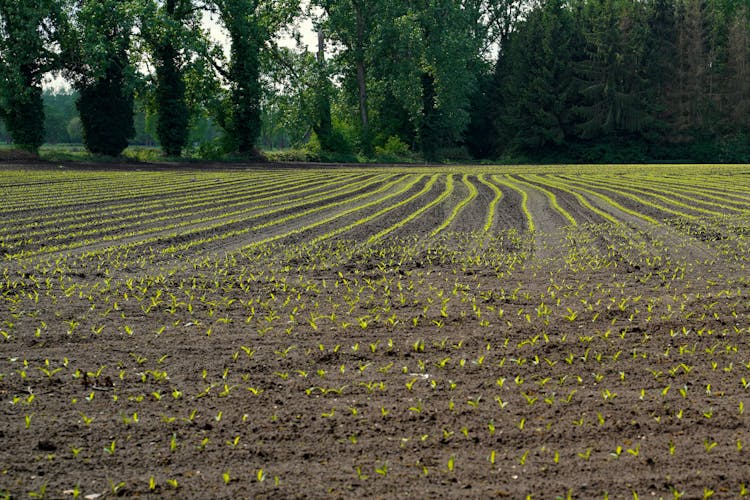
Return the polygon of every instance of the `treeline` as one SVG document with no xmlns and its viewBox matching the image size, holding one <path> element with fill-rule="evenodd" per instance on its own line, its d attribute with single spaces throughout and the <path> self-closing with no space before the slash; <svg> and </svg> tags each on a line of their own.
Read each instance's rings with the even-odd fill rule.
<svg viewBox="0 0 750 500">
<path fill-rule="evenodd" d="M 33 151 L 52 136 L 63 142 L 79 140 L 94 154 L 118 155 L 139 134 L 141 141 L 153 137 L 167 156 L 179 156 L 199 142 L 204 153 L 255 156 L 259 148 L 299 146 L 321 158 L 403 157 L 413 155 L 429 160 L 503 159 L 509 161 L 662 161 L 745 162 L 750 160 L 750 0 L 423 0 L 407 2 L 387 0 L 261 0 L 0 0 L 0 115 L 15 145 Z M 280 47 L 279 35 L 300 36 L 296 26 L 302 18 L 312 18 L 320 40 L 314 49 Z M 74 89 L 73 97 L 43 96 L 42 81 L 49 74 L 62 75 Z M 225 45 L 208 36 L 206 17 L 224 29 Z M 65 100 L 66 118 L 54 118 Z"/>
<path fill-rule="evenodd" d="M 42 95 L 44 115 L 44 135 L 43 142 L 49 144 L 77 145 L 83 143 L 83 130 L 76 103 L 79 94 L 64 88 L 45 88 Z M 158 140 L 156 132 L 156 117 L 148 108 L 147 104 L 136 98 L 134 109 L 133 120 L 135 133 L 129 140 L 129 145 L 144 146 L 158 146 Z M 191 119 L 188 136 L 188 148 L 195 148 L 202 144 L 213 140 L 220 136 L 221 132 L 209 117 L 200 115 Z M 0 143 L 12 143 L 13 139 L 4 124 L 0 122 Z"/>
<path fill-rule="evenodd" d="M 559 157 L 587 161 L 685 160 L 707 162 L 747 162 L 750 158 L 750 45 L 749 2 L 745 0 L 659 0 L 637 1 L 609 0 L 546 0 L 534 7 L 506 38 L 484 98 L 492 111 L 490 117 L 478 115 L 492 126 L 488 137 L 478 133 L 470 143 L 474 154 L 518 154 L 531 158 L 549 160 Z M 492 144 L 493 151 L 481 150 L 485 144 Z"/>
</svg>

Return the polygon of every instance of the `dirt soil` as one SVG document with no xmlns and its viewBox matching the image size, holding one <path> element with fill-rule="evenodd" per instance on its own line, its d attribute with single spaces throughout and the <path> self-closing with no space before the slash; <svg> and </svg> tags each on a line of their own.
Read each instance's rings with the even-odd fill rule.
<svg viewBox="0 0 750 500">
<path fill-rule="evenodd" d="M 2 262 L 0 290 L 0 497 L 97 498 L 112 496 L 148 498 L 438 498 L 736 498 L 750 485 L 750 284 L 747 216 L 690 224 L 674 220 L 663 225 L 597 223 L 564 228 L 551 214 L 535 234 L 527 233 L 519 210 L 513 226 L 486 233 L 451 231 L 431 239 L 424 237 L 443 216 L 429 213 L 393 238 L 366 246 L 373 227 L 351 230 L 344 238 L 313 245 L 293 238 L 258 247 L 183 255 L 174 261 L 159 261 L 157 247 Z M 575 218 L 591 219 L 580 205 L 569 204 Z M 472 218 L 463 213 L 457 224 L 468 229 Z M 476 200 L 486 205 L 492 197 L 484 191 Z M 474 218 L 481 227 L 481 206 Z"/>
</svg>

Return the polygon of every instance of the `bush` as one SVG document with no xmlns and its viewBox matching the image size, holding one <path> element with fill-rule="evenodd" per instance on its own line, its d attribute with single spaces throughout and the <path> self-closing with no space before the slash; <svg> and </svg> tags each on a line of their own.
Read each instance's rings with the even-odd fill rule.
<svg viewBox="0 0 750 500">
<path fill-rule="evenodd" d="M 473 159 L 469 152 L 467 148 L 462 146 L 457 146 L 452 148 L 443 148 L 439 150 L 439 157 L 443 158 L 449 161 L 464 162 L 464 163 L 473 161 Z"/>
<path fill-rule="evenodd" d="M 164 159 L 165 157 L 161 149 L 155 147 L 141 146 L 130 146 L 125 150 L 124 150 L 122 155 L 127 158 L 139 162 L 145 162 L 150 163 L 157 162 Z"/>
<path fill-rule="evenodd" d="M 264 151 L 264 154 L 269 162 L 304 162 L 311 161 L 307 149 L 294 149 L 277 150 L 273 151 Z"/>
<path fill-rule="evenodd" d="M 215 139 L 214 141 L 202 142 L 194 149 L 189 152 L 190 155 L 199 159 L 213 161 L 221 160 L 225 154 L 225 145 L 223 140 L 219 139 Z"/>
<path fill-rule="evenodd" d="M 353 153 L 350 145 L 344 136 L 338 129 L 334 129 L 329 140 L 329 147 L 332 149 L 323 149 L 317 136 L 314 132 L 304 149 L 307 153 L 307 161 L 316 162 L 347 163 L 355 163 L 359 162 L 359 158 Z"/>
<path fill-rule="evenodd" d="M 383 146 L 376 146 L 375 150 L 376 160 L 383 162 L 401 162 L 411 160 L 410 147 L 397 136 L 394 135 L 389 137 Z"/>
</svg>

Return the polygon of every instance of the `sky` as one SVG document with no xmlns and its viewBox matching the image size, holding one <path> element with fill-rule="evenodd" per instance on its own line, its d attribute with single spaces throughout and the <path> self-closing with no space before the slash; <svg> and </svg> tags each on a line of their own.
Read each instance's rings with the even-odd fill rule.
<svg viewBox="0 0 750 500">
<path fill-rule="evenodd" d="M 228 46 L 228 38 L 226 32 L 217 21 L 208 15 L 204 15 L 202 23 L 212 39 L 222 44 L 225 48 L 225 53 Z M 307 46 L 309 51 L 317 51 L 317 36 L 313 29 L 312 21 L 306 17 L 300 21 L 299 28 L 303 46 Z M 50 89 L 56 92 L 66 92 L 71 90 L 70 84 L 63 78 L 59 75 L 48 75 L 43 82 L 43 87 L 45 90 Z M 283 36 L 278 39 L 280 46 L 295 47 L 295 42 L 290 36 Z"/>
</svg>

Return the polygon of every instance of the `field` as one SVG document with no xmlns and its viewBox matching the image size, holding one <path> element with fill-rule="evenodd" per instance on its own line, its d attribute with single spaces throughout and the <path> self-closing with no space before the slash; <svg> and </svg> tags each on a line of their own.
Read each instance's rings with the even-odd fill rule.
<svg viewBox="0 0 750 500">
<path fill-rule="evenodd" d="M 0 441 L 0 497 L 75 497 L 328 498 L 332 497 L 473 498 L 736 498 L 750 490 L 750 383 L 750 166 L 239 168 L 230 169 L 157 168 L 140 171 L 6 166 L 0 172 Z"/>
</svg>

